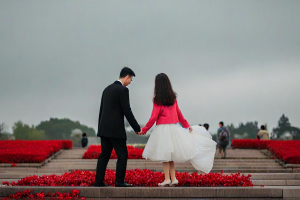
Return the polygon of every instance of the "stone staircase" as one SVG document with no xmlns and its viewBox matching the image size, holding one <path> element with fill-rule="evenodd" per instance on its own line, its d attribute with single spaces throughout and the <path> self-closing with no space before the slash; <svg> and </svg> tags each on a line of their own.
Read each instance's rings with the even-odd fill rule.
<svg viewBox="0 0 300 200">
<path fill-rule="evenodd" d="M 169 198 L 173 197 L 180 198 L 221 198 L 237 198 L 241 197 L 262 198 L 296 198 L 300 197 L 300 173 L 293 173 L 293 169 L 284 167 L 277 162 L 258 150 L 227 149 L 227 159 L 215 158 L 214 164 L 212 172 L 219 172 L 223 171 L 224 175 L 239 172 L 248 176 L 249 172 L 252 176 L 251 180 L 255 186 L 250 188 L 232 187 L 226 187 L 210 188 L 199 187 L 195 188 L 191 187 L 161 188 L 105 188 L 83 187 L 31 187 L 35 192 L 42 191 L 68 191 L 74 189 L 80 190 L 82 196 L 93 198 L 107 197 L 114 198 L 119 198 L 123 197 L 132 198 Z M 86 149 L 77 149 L 65 150 L 51 159 L 49 162 L 40 167 L 36 167 L 36 165 L 23 165 L 23 167 L 0 167 L 0 185 L 5 181 L 16 181 L 30 175 L 49 175 L 53 174 L 60 175 L 75 169 L 95 171 L 97 159 L 81 159 Z M 136 159 L 128 159 L 127 169 L 149 169 L 153 171 L 162 171 L 162 164 L 158 162 L 153 162 L 148 160 Z M 10 187 L 0 186 L 0 197 L 6 196 L 18 190 L 24 190 L 29 187 Z M 196 172 L 189 162 L 185 163 L 175 163 L 176 170 L 180 172 Z M 116 160 L 110 160 L 107 169 L 116 169 Z"/>
</svg>

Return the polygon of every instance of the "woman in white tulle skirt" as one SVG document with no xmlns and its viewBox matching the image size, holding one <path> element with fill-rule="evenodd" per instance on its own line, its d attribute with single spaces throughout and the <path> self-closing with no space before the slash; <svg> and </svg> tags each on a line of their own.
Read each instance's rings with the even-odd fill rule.
<svg viewBox="0 0 300 200">
<path fill-rule="evenodd" d="M 175 167 L 174 162 L 184 162 L 189 161 L 193 165 L 195 169 L 208 173 L 211 171 L 213 164 L 216 144 L 212 139 L 210 134 L 204 127 L 198 126 L 190 126 L 183 116 L 178 106 L 176 98 L 176 94 L 173 90 L 169 79 L 167 75 L 163 73 L 161 73 L 156 76 L 153 102 L 153 108 L 151 116 L 148 122 L 139 134 L 146 134 L 147 132 L 153 125 L 156 121 L 156 125 L 150 136 L 143 153 L 143 158 L 155 161 L 159 161 L 163 163 L 163 168 L 165 176 L 164 182 L 160 183 L 159 186 L 175 186 L 179 183 L 175 176 Z"/>
</svg>

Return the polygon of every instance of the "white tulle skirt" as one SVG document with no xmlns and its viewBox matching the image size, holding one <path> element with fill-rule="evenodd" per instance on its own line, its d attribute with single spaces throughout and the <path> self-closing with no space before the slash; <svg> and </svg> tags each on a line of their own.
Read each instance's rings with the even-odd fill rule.
<svg viewBox="0 0 300 200">
<path fill-rule="evenodd" d="M 197 170 L 202 171 L 206 173 L 210 172 L 213 166 L 214 157 L 216 149 L 216 142 L 213 141 L 211 135 L 204 127 L 200 126 L 192 126 L 193 130 L 192 133 L 189 133 L 188 129 L 183 128 L 178 124 L 162 124 L 156 126 L 152 132 L 146 145 L 142 155 L 144 159 L 149 159 L 153 161 L 168 162 L 166 161 L 183 162 L 189 161 L 193 166 Z"/>
</svg>

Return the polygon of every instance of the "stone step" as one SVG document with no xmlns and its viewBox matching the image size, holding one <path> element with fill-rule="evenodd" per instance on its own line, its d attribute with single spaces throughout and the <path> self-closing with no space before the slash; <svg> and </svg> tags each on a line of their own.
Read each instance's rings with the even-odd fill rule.
<svg viewBox="0 0 300 200">
<path fill-rule="evenodd" d="M 294 171 L 291 169 L 226 169 L 212 169 L 211 172 L 214 173 L 221 173 L 222 170 L 225 173 L 239 173 L 237 172 L 244 173 L 291 173 Z M 148 169 L 155 172 L 163 172 L 163 169 L 161 168 L 146 168 Z M 95 167 L 93 168 L 82 168 L 79 170 L 88 171 L 95 171 Z M 181 172 L 186 172 L 188 171 L 185 169 L 176 169 L 176 171 Z M 187 172 L 198 172 L 198 171 L 194 169 L 191 169 Z M 78 169 L 78 167 L 74 167 L 74 169 L 69 168 L 69 172 L 70 171 Z M 133 168 L 127 167 L 127 170 L 137 169 L 135 168 Z M 114 170 L 115 170 L 115 166 L 114 168 L 110 168 Z"/>
<path fill-rule="evenodd" d="M 42 163 L 16 163 L 17 167 L 34 167 L 38 168 L 36 167 L 40 167 L 44 164 Z M 5 168 L 3 167 L 9 168 L 13 166 L 11 166 L 12 164 L 10 163 L 0 163 L 0 168 Z"/>
<path fill-rule="evenodd" d="M 241 164 L 235 165 L 213 165 L 214 168 L 234 167 L 237 168 L 268 168 L 272 167 L 273 168 L 283 168 L 283 167 L 275 163 L 270 165 L 269 164 L 265 165 L 262 164 L 258 165 L 245 165 Z M 86 163 L 74 164 L 76 163 L 70 164 L 54 164 L 49 163 L 49 164 L 44 166 L 43 168 L 62 168 L 75 166 L 82 167 L 91 166 L 95 166 L 98 164 L 96 163 Z M 149 163 L 145 163 L 135 164 L 128 163 L 127 166 L 135 166 L 136 168 L 143 167 L 162 167 L 162 163 L 153 164 Z M 175 163 L 175 167 L 184 168 L 190 168 L 194 167 L 190 164 L 187 164 L 183 165 Z M 108 163 L 107 167 L 108 166 L 110 167 L 112 166 L 116 166 L 116 163 Z M 1 172 L 1 167 L 0 170 Z"/>
<path fill-rule="evenodd" d="M 11 183 L 12 181 L 16 182 L 21 179 L 0 179 L 0 185 L 2 185 L 2 183 L 7 181 L 7 182 Z"/>
<path fill-rule="evenodd" d="M 300 173 L 251 173 L 251 180 L 300 180 Z M 249 173 L 243 173 L 246 177 Z"/>
<path fill-rule="evenodd" d="M 253 159 L 260 160 L 264 160 L 267 158 L 265 157 L 256 157 L 254 156 L 250 157 L 242 156 L 240 157 L 226 157 L 226 159 L 243 159 L 247 160 L 247 159 L 251 160 Z M 61 155 L 56 158 L 58 159 L 82 159 L 83 157 L 83 155 Z M 220 158 L 222 157 L 217 157 L 214 159 L 219 160 L 224 160 Z M 88 160 L 90 159 L 85 159 Z M 142 158 L 141 160 L 143 160 Z M 272 160 L 271 158 L 270 160 Z"/>
<path fill-rule="evenodd" d="M 214 165 L 279 165 L 279 164 L 273 161 L 269 162 L 250 162 L 245 161 L 241 162 L 214 162 Z M 93 160 L 91 161 L 87 160 L 83 160 L 77 159 L 79 160 L 70 160 L 64 161 L 54 160 L 48 163 L 47 164 L 47 165 L 52 164 L 93 164 L 97 163 L 97 160 Z M 151 162 L 153 161 L 147 162 L 148 161 L 140 162 L 133 162 L 129 160 L 127 160 L 127 163 L 130 164 L 161 164 L 161 162 Z M 183 163 L 175 162 L 176 165 L 182 165 L 189 164 L 189 162 Z M 116 161 L 112 160 L 110 160 L 109 163 L 116 163 Z"/>
<path fill-rule="evenodd" d="M 261 165 L 257 166 L 253 165 L 246 166 L 240 165 L 214 165 L 213 168 L 215 169 L 232 168 L 251 169 L 257 168 L 258 169 L 264 169 L 268 168 L 279 169 L 284 169 L 282 166 L 278 165 L 274 165 L 270 166 L 266 165 Z M 83 164 L 79 165 L 75 164 L 61 165 L 47 165 L 42 168 L 46 169 L 69 168 L 93 168 L 97 166 L 96 162 L 95 164 Z M 162 168 L 162 164 L 138 164 L 134 165 L 130 164 L 127 164 L 127 167 L 136 168 L 146 168 L 144 169 L 151 168 Z M 187 165 L 176 165 L 175 163 L 175 168 L 188 169 L 193 169 L 193 167 L 191 164 Z M 116 163 L 109 163 L 107 166 L 107 168 L 111 168 L 116 167 Z"/>
<path fill-rule="evenodd" d="M 71 156 L 67 155 L 69 156 L 61 156 L 56 159 L 71 159 L 69 158 L 74 159 L 82 159 L 82 156 Z"/>
<path fill-rule="evenodd" d="M 259 181 L 257 180 L 264 181 L 275 181 L 279 180 L 290 181 L 285 184 L 286 185 L 297 185 L 300 181 L 300 173 L 255 173 L 251 173 L 251 180 L 254 181 Z M 45 174 L 46 175 L 52 175 L 53 173 L 7 173 L 5 174 L 0 174 L 0 179 L 15 179 L 26 178 L 24 177 L 29 176 L 36 175 L 41 176 Z M 256 182 L 255 185 L 267 185 L 260 182 Z M 224 175 L 229 175 L 232 173 L 226 173 L 225 171 Z M 61 175 L 64 173 L 55 173 L 57 175 Z M 246 175 L 247 177 L 249 173 L 240 173 Z M 275 184 L 270 182 L 269 184 Z M 279 183 L 282 184 L 284 183 Z"/>
<path fill-rule="evenodd" d="M 242 160 L 237 160 L 219 161 L 214 160 L 214 164 L 241 164 L 245 163 L 252 164 L 279 164 L 273 160 L 269 159 L 271 160 L 264 161 L 266 160 L 259 161 L 259 160 L 254 161 Z M 92 160 L 84 159 L 69 159 L 65 160 L 55 159 L 50 162 L 51 163 L 97 163 L 97 159 L 90 159 Z M 141 159 L 140 161 L 128 159 L 127 162 L 132 164 L 147 163 L 147 164 L 150 163 L 156 164 L 161 163 L 161 162 L 146 160 Z M 110 159 L 109 162 L 114 163 L 118 162 L 117 161 L 117 159 Z M 190 162 L 176 162 L 174 163 L 181 164 L 185 164 Z"/>
<path fill-rule="evenodd" d="M 267 170 L 282 171 L 291 172 L 294 170 L 289 168 L 285 169 L 279 166 L 280 167 L 213 167 L 212 171 L 227 171 L 227 170 L 244 172 L 248 170 L 250 171 L 248 172 L 255 170 Z M 79 166 L 59 167 L 55 167 L 51 168 L 51 167 L 44 168 L 39 171 L 44 171 L 51 170 L 51 172 L 58 172 L 55 170 L 92 170 L 96 169 L 96 165 L 92 165 L 94 166 Z M 145 167 L 141 166 L 127 166 L 128 171 L 129 170 L 134 169 L 146 169 L 158 171 L 162 170 L 162 166 L 152 166 L 154 167 L 148 166 Z M 177 171 L 187 171 L 185 172 L 197 171 L 195 168 L 191 167 L 175 167 L 176 172 Z M 107 166 L 107 169 L 111 169 L 115 170 L 117 166 Z M 11 171 L 16 171 L 14 170 L 6 170 L 6 172 Z M 32 171 L 30 170 L 23 170 L 26 171 Z M 31 170 L 34 171 L 36 170 Z"/>
<path fill-rule="evenodd" d="M 214 163 L 214 166 L 235 166 L 233 165 L 242 166 L 246 166 L 244 165 L 251 166 L 280 166 L 278 163 L 274 162 L 267 162 L 269 163 L 263 162 L 252 163 L 250 162 L 233 162 L 229 163 L 229 162 L 227 163 Z M 98 162 L 90 162 L 82 161 L 78 162 L 51 162 L 44 166 L 46 166 L 53 165 L 51 166 L 60 165 L 75 165 L 73 164 L 80 165 L 86 165 L 91 164 L 89 165 L 94 165 Z M 163 163 L 159 162 L 132 162 L 128 160 L 127 165 L 160 165 Z M 177 166 L 181 166 L 192 165 L 188 162 L 184 163 L 181 163 L 175 162 L 175 165 Z M 116 161 L 109 161 L 108 164 L 116 164 Z"/>
<path fill-rule="evenodd" d="M 138 200 L 245 200 L 245 198 L 142 198 L 138 198 Z M 299 198 L 246 198 L 248 200 L 299 200 Z M 86 200 L 124 200 L 124 198 L 86 198 Z M 126 200 L 137 200 L 137 198 L 126 198 Z M 46 198 L 45 200 L 47 200 Z M 50 198 L 49 200 L 51 200 Z"/>
<path fill-rule="evenodd" d="M 244 159 L 225 159 L 219 160 L 215 159 L 214 162 L 215 164 L 232 163 L 253 163 L 251 164 L 258 163 L 276 163 L 275 160 L 271 159 L 250 160 L 251 159 L 242 160 Z M 97 159 L 53 159 L 52 161 L 51 159 L 51 163 L 61 163 L 78 162 L 97 162 Z M 127 162 L 134 163 L 162 163 L 160 162 L 154 161 L 142 159 L 128 159 Z M 110 159 L 111 162 L 117 162 L 117 159 Z M 176 162 L 179 163 L 181 162 Z"/>
<path fill-rule="evenodd" d="M 256 186 L 262 186 L 260 185 L 269 186 L 300 186 L 300 180 L 252 180 L 253 184 Z M 22 178 L 18 178 L 20 179 L 0 179 L 0 186 L 3 182 L 7 182 L 11 183 L 12 181 L 16 182 Z"/>
<path fill-rule="evenodd" d="M 255 162 L 253 163 L 262 162 L 266 162 L 275 163 L 275 160 L 273 159 L 258 159 L 260 160 L 254 159 L 214 159 L 214 163 L 218 163 L 237 162 Z M 79 162 L 83 161 L 90 162 L 97 162 L 97 159 L 77 159 L 67 158 L 63 159 L 57 158 L 50 161 L 53 162 Z M 147 162 L 160 163 L 160 162 L 148 160 L 142 159 L 128 159 L 128 162 Z M 110 161 L 118 162 L 117 161 L 117 159 L 110 159 Z"/>
<path fill-rule="evenodd" d="M 45 175 L 53 175 L 53 173 L 33 173 L 35 174 L 31 173 L 19 173 L 21 174 L 13 173 L 0 173 L 0 179 L 17 179 L 24 178 L 28 176 L 36 175 L 40 176 Z M 57 175 L 61 175 L 64 173 L 54 173 Z"/>
<path fill-rule="evenodd" d="M 55 169 L 51 168 L 47 169 L 49 168 L 37 168 L 39 169 L 32 168 L 21 170 L 16 169 L 12 168 L 7 168 L 9 169 L 2 169 L 0 170 L 0 174 L 5 173 L 62 173 L 68 171 L 68 168 L 59 168 Z"/>
<path fill-rule="evenodd" d="M 8 186 L 6 187 L 1 187 L 0 194 L 1 197 L 6 197 L 19 191 L 29 190 L 34 190 L 35 193 L 42 192 L 46 193 L 55 192 L 71 192 L 75 189 L 80 191 L 80 196 L 90 198 L 267 198 L 295 198 L 300 196 L 300 186 L 269 186 L 261 187 L 257 186 L 251 187 L 166 187 L 162 188 L 156 187 L 144 187 L 122 188 L 109 187 L 109 188 L 81 187 L 29 187 L 25 186 L 21 187 L 16 186 L 12 187 Z"/>
<path fill-rule="evenodd" d="M 256 186 L 264 185 L 265 186 L 300 186 L 300 180 L 252 180 L 252 183 Z"/>
</svg>

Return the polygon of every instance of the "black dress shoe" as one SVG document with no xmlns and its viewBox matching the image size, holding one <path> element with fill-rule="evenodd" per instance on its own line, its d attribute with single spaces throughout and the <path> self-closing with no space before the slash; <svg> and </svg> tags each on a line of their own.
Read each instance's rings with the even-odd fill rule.
<svg viewBox="0 0 300 200">
<path fill-rule="evenodd" d="M 99 184 L 101 185 L 94 185 L 94 187 L 110 187 L 110 186 L 104 183 Z"/>
<path fill-rule="evenodd" d="M 134 186 L 125 182 L 121 183 L 115 182 L 115 187 L 134 187 Z"/>
</svg>

